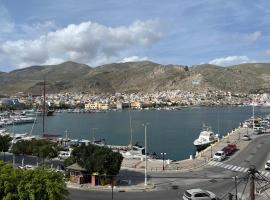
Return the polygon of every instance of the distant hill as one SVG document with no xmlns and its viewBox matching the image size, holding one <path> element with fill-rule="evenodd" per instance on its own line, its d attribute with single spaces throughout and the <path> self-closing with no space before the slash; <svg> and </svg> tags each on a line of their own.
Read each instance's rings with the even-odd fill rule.
<svg viewBox="0 0 270 200">
<path fill-rule="evenodd" d="M 30 92 L 36 94 L 41 94 L 42 92 L 44 77 L 47 84 L 46 88 L 49 93 L 56 93 L 62 91 L 83 91 L 93 93 L 137 92 L 149 92 L 171 90 L 177 89 L 188 91 L 199 91 L 206 88 L 217 89 L 236 92 L 270 92 L 270 64 L 264 63 L 258 63 L 244 64 L 228 67 L 223 67 L 206 64 L 188 68 L 187 66 L 181 65 L 163 65 L 147 61 L 108 64 L 93 68 L 87 65 L 68 61 L 59 65 L 39 66 L 34 66 L 22 69 L 15 70 L 8 73 L 0 72 L 0 94 L 14 94 L 18 92 Z"/>
</svg>

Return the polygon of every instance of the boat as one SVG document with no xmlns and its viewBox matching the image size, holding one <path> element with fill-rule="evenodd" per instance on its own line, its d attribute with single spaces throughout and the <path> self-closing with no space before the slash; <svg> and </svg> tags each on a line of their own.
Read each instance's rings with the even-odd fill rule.
<svg viewBox="0 0 270 200">
<path fill-rule="evenodd" d="M 194 140 L 193 144 L 195 145 L 198 151 L 200 151 L 211 145 L 211 144 L 216 142 L 218 139 L 218 135 L 213 132 L 211 128 L 211 127 L 204 125 L 203 124 L 203 129 L 200 133 L 200 134 L 198 138 Z"/>
</svg>

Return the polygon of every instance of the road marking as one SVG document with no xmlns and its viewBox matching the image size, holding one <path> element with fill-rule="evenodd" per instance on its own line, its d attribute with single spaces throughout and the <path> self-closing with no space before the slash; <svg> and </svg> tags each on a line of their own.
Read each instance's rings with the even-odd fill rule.
<svg viewBox="0 0 270 200">
<path fill-rule="evenodd" d="M 222 164 L 222 165 L 219 166 L 223 168 L 224 168 L 225 165 L 226 167 L 226 164 Z"/>
<path fill-rule="evenodd" d="M 212 165 L 216 162 L 212 161 L 211 161 L 207 164 Z"/>
<path fill-rule="evenodd" d="M 219 163 L 215 162 L 211 165 L 214 166 L 215 166 Z"/>
<path fill-rule="evenodd" d="M 235 166 L 230 170 L 234 171 L 237 167 L 238 166 Z"/>
<path fill-rule="evenodd" d="M 269 171 L 268 173 L 267 171 L 265 176 L 269 176 Z"/>
<path fill-rule="evenodd" d="M 266 172 L 265 171 L 261 171 L 261 174 L 265 176 Z"/>
<path fill-rule="evenodd" d="M 241 167 L 237 167 L 235 170 L 235 171 L 239 171 Z"/>
<path fill-rule="evenodd" d="M 227 169 L 231 170 L 234 166 L 235 165 L 232 165 Z"/>
<path fill-rule="evenodd" d="M 239 171 L 242 172 L 246 169 L 242 167 L 241 168 Z"/>
<path fill-rule="evenodd" d="M 246 169 L 242 172 L 246 173 L 249 169 L 250 168 L 244 168 Z"/>
<path fill-rule="evenodd" d="M 227 169 L 232 165 L 227 164 L 224 168 Z"/>
</svg>

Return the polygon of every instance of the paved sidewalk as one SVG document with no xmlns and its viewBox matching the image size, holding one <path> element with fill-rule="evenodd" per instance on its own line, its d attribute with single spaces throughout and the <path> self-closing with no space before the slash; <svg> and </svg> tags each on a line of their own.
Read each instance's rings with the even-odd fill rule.
<svg viewBox="0 0 270 200">
<path fill-rule="evenodd" d="M 118 185 L 113 187 L 113 191 L 116 192 L 126 192 L 130 191 L 134 192 L 151 191 L 155 189 L 155 185 L 150 183 L 146 186 L 142 183 L 141 184 L 133 185 L 122 186 L 118 186 Z M 76 189 L 88 191 L 106 191 L 111 192 L 112 190 L 111 186 L 110 185 L 100 186 L 93 186 L 90 184 L 77 184 L 69 182 L 66 183 L 68 189 L 69 188 L 72 189 Z"/>
<path fill-rule="evenodd" d="M 171 162 L 165 160 L 164 167 L 166 172 L 181 172 L 190 170 L 194 170 L 204 166 L 208 163 L 216 152 L 224 147 L 229 143 L 236 143 L 238 150 L 233 156 L 235 156 L 247 146 L 251 142 L 242 140 L 243 135 L 249 133 L 249 135 L 253 135 L 253 130 L 245 128 L 237 128 L 222 138 L 211 146 L 200 152 L 196 155 L 194 159 L 189 159 Z M 122 165 L 122 169 L 127 169 L 136 171 L 140 171 L 145 169 L 145 162 L 137 159 L 124 159 Z M 154 159 L 148 159 L 147 166 L 148 171 L 153 172 L 158 172 L 163 171 L 163 161 Z"/>
</svg>

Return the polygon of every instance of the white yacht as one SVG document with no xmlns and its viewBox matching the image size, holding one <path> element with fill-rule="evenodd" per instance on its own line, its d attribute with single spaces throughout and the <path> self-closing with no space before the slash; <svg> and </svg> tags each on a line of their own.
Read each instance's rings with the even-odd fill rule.
<svg viewBox="0 0 270 200">
<path fill-rule="evenodd" d="M 195 139 L 193 143 L 196 147 L 198 151 L 200 151 L 204 149 L 209 146 L 213 143 L 217 141 L 218 140 L 218 136 L 217 134 L 215 135 L 213 131 L 212 132 L 211 127 L 205 126 L 204 124 L 203 129 L 200 133 L 199 137 L 196 140 Z"/>
</svg>

